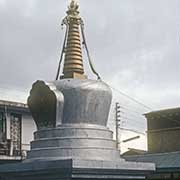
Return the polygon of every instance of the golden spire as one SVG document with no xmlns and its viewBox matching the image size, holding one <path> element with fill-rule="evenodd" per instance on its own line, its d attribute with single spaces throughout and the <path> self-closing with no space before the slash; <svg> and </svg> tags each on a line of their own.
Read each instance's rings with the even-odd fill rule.
<svg viewBox="0 0 180 180">
<path fill-rule="evenodd" d="M 68 7 L 67 15 L 63 21 L 63 24 L 65 24 L 67 29 L 67 40 L 64 51 L 65 55 L 63 73 L 65 75 L 61 76 L 61 79 L 66 78 L 74 78 L 85 79 L 86 77 L 84 74 L 83 62 L 82 57 L 82 53 L 80 35 L 80 25 L 82 20 L 81 19 L 79 15 L 79 10 L 78 12 L 79 7 L 78 3 L 74 0 L 71 0 L 71 2 L 69 6 Z"/>
</svg>

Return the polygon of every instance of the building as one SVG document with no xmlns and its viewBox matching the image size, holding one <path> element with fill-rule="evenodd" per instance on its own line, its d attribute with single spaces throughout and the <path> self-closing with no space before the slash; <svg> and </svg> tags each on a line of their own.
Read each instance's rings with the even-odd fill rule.
<svg viewBox="0 0 180 180">
<path fill-rule="evenodd" d="M 147 133 L 148 141 L 148 151 L 146 154 L 140 155 L 131 155 L 123 156 L 127 159 L 125 160 L 133 161 L 148 162 L 152 162 L 156 164 L 156 172 L 152 174 L 147 178 L 150 179 L 180 179 L 180 141 L 179 143 L 180 135 L 180 108 L 176 108 L 172 109 L 168 109 L 157 111 L 152 112 L 145 114 L 145 115 L 147 119 L 147 125 L 148 129 Z"/>
<path fill-rule="evenodd" d="M 164 153 L 169 152 L 180 151 L 180 142 L 178 141 L 180 137 L 180 108 L 176 108 L 172 109 L 169 109 L 152 112 L 145 115 L 147 119 L 147 123 L 148 129 L 147 133 L 148 137 L 148 149 L 149 153 Z"/>
<path fill-rule="evenodd" d="M 14 102 L 0 100 L 0 163 L 5 163 L 10 162 L 19 161 L 25 157 L 26 155 L 26 151 L 30 150 L 30 142 L 33 138 L 33 133 L 36 129 L 36 126 L 34 121 L 26 104 Z"/>
</svg>

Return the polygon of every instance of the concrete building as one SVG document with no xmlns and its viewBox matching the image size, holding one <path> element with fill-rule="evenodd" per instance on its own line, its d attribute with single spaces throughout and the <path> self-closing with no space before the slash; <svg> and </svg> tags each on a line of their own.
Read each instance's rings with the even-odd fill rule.
<svg viewBox="0 0 180 180">
<path fill-rule="evenodd" d="M 36 126 L 34 121 L 26 104 L 14 102 L 0 100 L 0 163 L 7 163 L 17 161 L 19 161 L 26 156 L 26 152 L 30 149 L 30 141 L 32 141 L 33 137 L 33 133 L 36 129 Z"/>
<path fill-rule="evenodd" d="M 179 142 L 180 134 L 180 108 L 176 108 L 172 109 L 168 109 L 152 112 L 145 115 L 147 119 L 147 125 L 148 129 L 147 133 L 148 137 L 148 152 L 151 153 L 164 153 L 171 152 L 180 151 L 180 140 Z"/>
<path fill-rule="evenodd" d="M 124 156 L 125 159 L 130 161 L 151 162 L 155 163 L 156 165 L 156 172 L 148 176 L 148 179 L 155 179 L 159 180 L 164 179 L 180 179 L 180 141 L 179 143 L 180 135 L 180 108 L 174 108 L 172 109 L 167 109 L 158 111 L 154 111 L 146 114 L 145 115 L 147 119 L 147 125 L 148 129 L 147 133 L 148 141 L 148 152 L 142 155 L 130 155 Z"/>
</svg>

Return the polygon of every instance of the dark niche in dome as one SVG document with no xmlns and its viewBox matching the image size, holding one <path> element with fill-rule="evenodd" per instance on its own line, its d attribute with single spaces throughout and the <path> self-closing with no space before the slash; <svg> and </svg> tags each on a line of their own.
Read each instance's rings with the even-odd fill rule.
<svg viewBox="0 0 180 180">
<path fill-rule="evenodd" d="M 28 105 L 32 115 L 36 123 L 38 130 L 46 128 L 52 128 L 56 126 L 56 109 L 57 101 L 55 93 L 51 90 L 49 86 L 43 81 L 38 81 L 33 84 L 32 89 L 30 92 L 30 95 L 28 99 Z"/>
</svg>

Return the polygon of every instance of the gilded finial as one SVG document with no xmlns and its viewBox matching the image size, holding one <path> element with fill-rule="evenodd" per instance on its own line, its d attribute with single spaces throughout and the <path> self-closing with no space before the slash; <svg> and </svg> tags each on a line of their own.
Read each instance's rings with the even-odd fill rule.
<svg viewBox="0 0 180 180">
<path fill-rule="evenodd" d="M 67 38 L 65 47 L 64 51 L 65 55 L 64 62 L 63 74 L 65 75 L 61 76 L 61 78 L 75 78 L 84 79 L 87 77 L 84 75 L 84 71 L 82 55 L 81 43 L 79 27 L 81 22 L 81 18 L 79 15 L 79 10 L 78 12 L 79 7 L 78 2 L 75 0 L 71 0 L 71 1 L 68 7 L 67 14 L 67 15 L 63 21 L 63 25 L 64 23 L 67 27 Z"/>
<path fill-rule="evenodd" d="M 68 9 L 67 13 L 73 15 L 75 15 L 79 14 L 79 10 L 78 12 L 79 7 L 78 2 L 75 0 L 71 0 L 69 7 L 68 5 Z"/>
<path fill-rule="evenodd" d="M 97 75 L 98 79 L 100 79 L 100 75 L 96 72 L 92 63 L 91 60 L 87 46 L 84 33 L 84 24 L 82 19 L 79 15 L 79 5 L 77 1 L 78 0 L 71 0 L 67 11 L 67 16 L 63 19 L 62 24 L 62 25 L 66 25 L 66 32 L 60 59 L 57 73 L 56 78 L 56 80 L 58 80 L 60 72 L 60 66 L 63 59 L 64 57 L 64 61 L 63 74 L 60 78 L 60 79 L 71 78 L 86 79 L 87 77 L 84 73 L 83 59 L 82 56 L 81 40 L 80 31 L 81 29 L 83 43 L 82 41 L 82 43 L 86 49 L 89 62 L 91 68 L 94 74 Z"/>
</svg>

